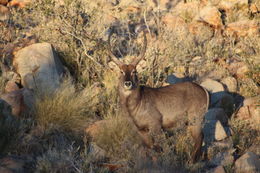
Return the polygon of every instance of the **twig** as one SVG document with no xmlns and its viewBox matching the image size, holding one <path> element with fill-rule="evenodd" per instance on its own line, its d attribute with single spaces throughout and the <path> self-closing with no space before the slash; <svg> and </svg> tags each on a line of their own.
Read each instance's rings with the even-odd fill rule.
<svg viewBox="0 0 260 173">
<path fill-rule="evenodd" d="M 144 21 L 147 29 L 149 33 L 150 37 L 152 37 L 151 32 L 147 23 L 146 16 L 146 11 L 145 9 L 144 13 L 143 17 L 144 15 Z"/>
<path fill-rule="evenodd" d="M 101 67 L 105 67 L 104 66 L 95 60 L 92 56 L 88 55 L 86 47 L 82 39 L 74 34 L 71 33 L 65 30 L 62 30 L 62 32 L 63 32 L 70 35 L 80 41 L 82 45 L 84 50 L 84 54 L 91 60 Z"/>
</svg>

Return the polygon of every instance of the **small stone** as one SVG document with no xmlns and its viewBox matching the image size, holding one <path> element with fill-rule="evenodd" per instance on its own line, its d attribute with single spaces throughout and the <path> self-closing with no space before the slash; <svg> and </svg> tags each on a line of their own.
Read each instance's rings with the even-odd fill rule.
<svg viewBox="0 0 260 173">
<path fill-rule="evenodd" d="M 225 78 L 221 81 L 226 87 L 229 92 L 237 92 L 237 84 L 238 86 L 237 81 L 234 77 L 227 77 Z"/>
<path fill-rule="evenodd" d="M 32 0 L 14 0 L 10 1 L 8 5 L 10 6 L 14 6 L 18 7 L 23 8 L 30 3 L 31 3 Z"/>
<path fill-rule="evenodd" d="M 219 166 L 218 165 L 224 166 L 228 166 L 233 164 L 234 160 L 233 154 L 234 150 L 235 149 L 229 149 L 228 151 L 222 152 L 217 153 L 213 158 L 209 161 L 211 165 Z"/>
<path fill-rule="evenodd" d="M 217 121 L 216 123 L 215 132 L 215 139 L 218 141 L 222 140 L 228 137 L 228 136 L 223 126 L 220 122 L 221 121 Z"/>
<path fill-rule="evenodd" d="M 236 115 L 237 118 L 243 120 L 249 120 L 250 123 L 252 127 L 255 127 L 260 130 L 260 111 L 259 102 L 260 98 L 258 97 L 251 97 L 253 98 L 248 98 L 243 101 L 243 107 L 240 108 Z"/>
<path fill-rule="evenodd" d="M 199 21 L 207 23 L 217 29 L 218 28 L 222 28 L 223 26 L 222 20 L 221 18 L 221 14 L 218 9 L 219 8 L 217 8 L 213 6 L 207 6 L 202 9 L 201 8 L 199 15 L 195 18 L 198 22 Z"/>
<path fill-rule="evenodd" d="M 187 26 L 187 25 L 183 19 L 181 17 L 172 15 L 170 14 L 166 14 L 168 15 L 163 16 L 161 20 L 164 25 L 168 28 L 172 30 L 175 30 L 179 28 L 179 27 L 183 27 L 186 28 Z"/>
<path fill-rule="evenodd" d="M 218 141 L 222 140 L 226 138 L 230 135 L 230 130 L 227 123 L 228 123 L 228 119 L 223 109 L 219 108 L 212 108 L 214 109 L 209 109 L 205 116 L 205 124 L 203 130 L 203 131 L 205 138 L 206 143 L 209 143 L 216 140 Z"/>
<path fill-rule="evenodd" d="M 236 173 L 256 173 L 260 171 L 260 162 L 259 157 L 255 154 L 251 152 L 247 152 L 239 158 L 235 163 L 235 169 Z"/>
<path fill-rule="evenodd" d="M 200 84 L 202 86 L 211 92 L 212 92 L 212 93 L 225 91 L 225 90 L 222 84 L 219 82 L 215 80 L 209 79 L 209 78 L 205 80 Z"/>
<path fill-rule="evenodd" d="M 23 110 L 23 97 L 22 92 L 18 90 L 19 91 L 14 91 L 7 93 L 5 93 L 0 96 L 1 98 L 2 99 L 6 101 L 12 108 L 12 114 L 18 117 L 22 114 Z"/>
<path fill-rule="evenodd" d="M 260 12 L 260 11 L 257 6 L 256 4 L 251 4 L 250 7 L 250 11 L 252 14 L 256 14 L 256 13 Z"/>
<path fill-rule="evenodd" d="M 217 167 L 212 169 L 207 172 L 209 173 L 226 173 L 224 168 L 222 167 L 224 166 L 217 166 Z"/>
<path fill-rule="evenodd" d="M 0 0 L 0 5 L 7 5 L 8 4 L 8 0 Z"/>
<path fill-rule="evenodd" d="M 242 20 L 244 21 L 240 21 L 228 24 L 225 31 L 226 35 L 233 36 L 238 36 L 243 37 L 248 36 L 255 35 L 259 33 L 259 28 L 260 28 L 257 22 L 253 20 Z"/>
<path fill-rule="evenodd" d="M 224 92 L 225 90 L 223 85 L 219 82 L 208 78 L 209 79 L 204 80 L 200 85 L 205 88 L 210 92 L 211 92 L 211 106 L 215 106 L 221 99 L 226 93 Z"/>
<path fill-rule="evenodd" d="M 9 19 L 10 17 L 10 12 L 8 8 L 2 5 L 0 5 L 0 21 L 5 21 Z"/>
<path fill-rule="evenodd" d="M 5 91 L 6 93 L 19 90 L 19 88 L 15 82 L 13 81 L 8 81 L 5 87 Z"/>
</svg>

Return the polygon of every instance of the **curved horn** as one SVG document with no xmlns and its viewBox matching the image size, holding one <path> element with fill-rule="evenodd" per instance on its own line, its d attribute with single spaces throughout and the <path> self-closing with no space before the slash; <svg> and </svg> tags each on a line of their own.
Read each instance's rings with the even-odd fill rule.
<svg viewBox="0 0 260 173">
<path fill-rule="evenodd" d="M 108 52 L 111 59 L 117 66 L 121 66 L 123 64 L 113 53 L 111 49 L 110 39 L 113 34 L 113 32 L 112 30 L 109 34 L 108 41 Z"/>
<path fill-rule="evenodd" d="M 143 59 L 144 59 L 147 46 L 147 40 L 145 30 L 143 30 L 144 44 L 144 46 L 143 46 L 141 54 L 140 53 L 139 58 L 136 58 L 133 62 L 132 64 L 135 66 L 138 65 L 139 62 Z"/>
</svg>

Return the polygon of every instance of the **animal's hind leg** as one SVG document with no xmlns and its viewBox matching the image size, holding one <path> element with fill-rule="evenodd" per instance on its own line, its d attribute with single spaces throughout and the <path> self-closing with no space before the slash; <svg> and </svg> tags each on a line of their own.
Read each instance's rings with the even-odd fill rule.
<svg viewBox="0 0 260 173">
<path fill-rule="evenodd" d="M 199 125 L 192 125 L 191 127 L 190 125 L 190 129 L 192 137 L 194 142 L 194 146 L 193 149 L 194 147 L 192 154 L 192 163 L 193 163 L 197 162 L 200 158 L 202 154 L 202 145 L 204 136 L 202 130 L 201 126 Z"/>
</svg>

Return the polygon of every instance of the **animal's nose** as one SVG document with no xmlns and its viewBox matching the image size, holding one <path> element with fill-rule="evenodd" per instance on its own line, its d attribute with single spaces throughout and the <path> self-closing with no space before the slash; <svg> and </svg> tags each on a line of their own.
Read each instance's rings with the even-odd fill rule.
<svg viewBox="0 0 260 173">
<path fill-rule="evenodd" d="M 126 87 L 131 87 L 132 86 L 132 82 L 130 81 L 125 81 L 124 84 Z"/>
</svg>

